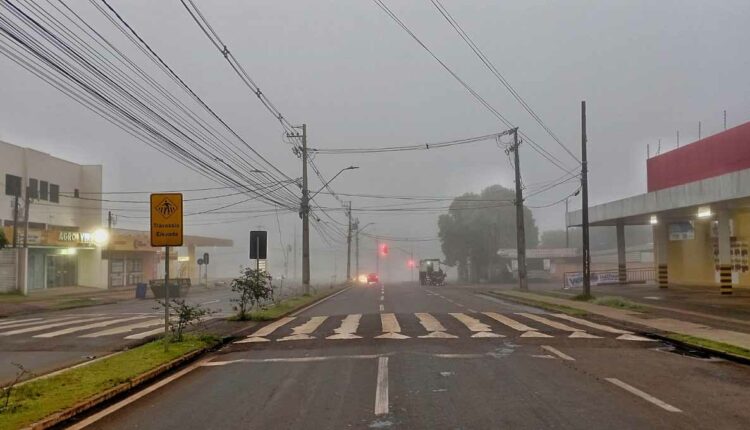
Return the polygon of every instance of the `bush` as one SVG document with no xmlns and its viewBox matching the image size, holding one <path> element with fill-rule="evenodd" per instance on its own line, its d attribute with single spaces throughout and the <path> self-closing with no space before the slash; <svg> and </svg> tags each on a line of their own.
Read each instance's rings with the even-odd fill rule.
<svg viewBox="0 0 750 430">
<path fill-rule="evenodd" d="M 231 283 L 231 287 L 232 291 L 238 293 L 238 297 L 230 300 L 236 304 L 237 316 L 237 320 L 245 320 L 249 318 L 249 310 L 266 302 L 273 299 L 273 288 L 271 284 L 271 275 L 264 271 L 257 270 L 249 268 L 242 269 L 240 277 L 233 279 Z"/>
<path fill-rule="evenodd" d="M 216 312 L 215 311 L 205 308 L 199 304 L 189 304 L 183 299 L 172 299 L 169 310 L 170 316 L 169 329 L 172 334 L 172 340 L 176 342 L 182 342 L 184 331 L 190 326 L 194 326 L 202 322 L 203 318 Z M 165 306 L 164 301 L 158 301 L 162 308 Z"/>
</svg>

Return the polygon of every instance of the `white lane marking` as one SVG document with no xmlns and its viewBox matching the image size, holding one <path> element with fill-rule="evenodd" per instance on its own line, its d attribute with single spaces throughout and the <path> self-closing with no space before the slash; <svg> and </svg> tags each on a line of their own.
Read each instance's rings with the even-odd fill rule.
<svg viewBox="0 0 750 430">
<path fill-rule="evenodd" d="M 45 324 L 73 319 L 76 316 L 67 316 L 63 317 L 45 320 L 40 318 L 40 321 L 26 322 L 21 323 L 7 324 L 1 327 L 0 326 L 0 330 L 4 330 L 12 328 L 25 327 L 42 324 Z"/>
<path fill-rule="evenodd" d="M 93 338 L 112 335 L 120 334 L 129 332 L 135 329 L 143 328 L 147 328 L 153 326 L 163 324 L 163 319 L 156 318 L 158 319 L 152 319 L 120 327 L 105 330 L 79 336 L 82 338 Z"/>
<path fill-rule="evenodd" d="M 146 338 L 152 336 L 162 334 L 164 333 L 164 326 L 148 331 L 130 335 L 124 337 L 124 339 L 129 340 L 138 340 Z M 160 322 L 163 324 L 163 321 Z"/>
<path fill-rule="evenodd" d="M 433 354 L 433 357 L 439 358 L 454 359 L 468 359 L 487 358 L 488 356 L 484 354 L 469 354 L 444 353 L 440 354 Z"/>
<path fill-rule="evenodd" d="M 207 301 L 202 303 L 199 304 L 201 305 L 206 305 L 220 302 L 221 301 L 220 299 L 216 299 L 216 300 Z"/>
<path fill-rule="evenodd" d="M 471 308 L 467 308 L 468 311 L 472 313 L 478 313 L 478 311 Z"/>
<path fill-rule="evenodd" d="M 384 295 L 381 295 L 380 297 L 380 301 L 384 301 Z"/>
<path fill-rule="evenodd" d="M 316 329 L 320 327 L 327 318 L 327 316 L 315 316 L 317 317 L 312 317 L 306 322 L 300 325 L 292 328 L 294 334 L 278 339 L 278 341 L 305 340 L 314 339 L 311 335 Z"/>
<path fill-rule="evenodd" d="M 429 333 L 426 335 L 419 336 L 419 338 L 457 338 L 457 336 L 450 334 L 446 333 L 446 328 L 432 315 L 428 313 L 415 313 L 420 323 Z"/>
<path fill-rule="evenodd" d="M 582 325 L 597 329 L 605 332 L 617 334 L 632 334 L 632 332 L 592 322 L 565 314 L 553 314 L 553 316 L 573 322 Z"/>
<path fill-rule="evenodd" d="M 265 338 L 279 328 L 295 319 L 295 317 L 285 317 L 271 323 L 261 328 L 249 336 L 245 339 L 234 342 L 237 343 L 269 342 L 269 340 Z"/>
<path fill-rule="evenodd" d="M 564 331 L 571 332 L 570 338 L 599 338 L 601 337 L 587 333 L 581 329 L 572 327 L 565 324 L 561 323 L 542 317 L 538 315 L 527 313 L 518 313 L 518 314 L 556 329 Z"/>
<path fill-rule="evenodd" d="M 604 378 L 609 382 L 637 396 L 670 412 L 681 413 L 681 410 L 669 404 L 622 381 L 616 378 Z"/>
<path fill-rule="evenodd" d="M 464 305 L 460 303 L 454 302 L 457 306 L 461 307 L 465 307 Z"/>
<path fill-rule="evenodd" d="M 574 361 L 576 360 L 572 357 L 566 354 L 551 346 L 546 345 L 542 345 L 541 348 L 555 355 L 564 360 L 570 361 Z"/>
<path fill-rule="evenodd" d="M 381 304 L 379 306 L 379 311 L 382 312 L 384 311 L 384 306 L 385 305 Z"/>
<path fill-rule="evenodd" d="M 311 308 L 315 306 L 319 305 L 328 300 L 332 298 L 349 290 L 352 287 L 345 287 L 345 288 L 318 301 L 298 310 L 294 312 L 289 315 L 290 317 L 294 317 Z"/>
<path fill-rule="evenodd" d="M 73 333 L 98 328 L 104 327 L 116 324 L 144 318 L 143 316 L 139 316 L 135 317 L 131 317 L 92 323 L 87 325 L 71 327 L 51 332 L 35 335 L 32 337 L 37 338 L 50 338 Z"/>
<path fill-rule="evenodd" d="M 394 313 L 380 313 L 383 334 L 375 337 L 377 339 L 406 339 L 410 337 L 402 334 L 401 333 L 401 328 L 396 317 Z"/>
<path fill-rule="evenodd" d="M 355 334 L 356 333 L 360 323 L 361 318 L 362 314 L 350 314 L 345 317 L 338 328 L 334 329 L 335 335 L 328 336 L 326 339 L 333 339 L 337 340 L 344 339 L 358 339 L 362 337 Z"/>
<path fill-rule="evenodd" d="M 239 359 L 223 361 L 213 361 L 205 362 L 201 367 L 217 367 L 234 364 L 247 363 L 295 363 L 316 362 L 336 360 L 355 359 L 373 359 L 381 356 L 373 354 L 371 355 L 350 355 L 328 356 L 293 357 L 285 358 L 268 358 L 246 359 Z"/>
<path fill-rule="evenodd" d="M 67 430 L 80 430 L 85 428 L 105 417 L 123 408 L 144 397 L 190 372 L 203 365 L 209 359 L 206 359 L 193 364 L 168 377 L 157 382 L 150 386 L 127 398 L 103 410 L 68 427 Z"/>
<path fill-rule="evenodd" d="M 545 354 L 540 354 L 542 355 L 536 354 L 532 354 L 531 356 L 535 358 L 551 359 L 555 359 L 555 357 L 551 355 Z"/>
<path fill-rule="evenodd" d="M 465 325 L 468 329 L 475 333 L 470 337 L 475 338 L 492 338 L 503 337 L 505 336 L 493 333 L 489 325 L 483 323 L 477 319 L 469 316 L 463 313 L 450 313 L 451 317 L 452 316 Z"/>
<path fill-rule="evenodd" d="M 388 414 L 389 410 L 388 375 L 388 357 L 380 357 L 378 360 L 378 368 L 375 398 L 375 402 L 374 411 L 375 415 L 383 415 Z"/>
<path fill-rule="evenodd" d="M 30 327 L 23 328 L 0 333 L 0 336 L 8 336 L 12 335 L 32 332 L 41 331 L 62 326 L 76 324 L 85 323 L 110 318 L 112 317 L 97 317 L 93 318 L 89 318 L 70 320 L 66 320 L 64 321 Z"/>
</svg>

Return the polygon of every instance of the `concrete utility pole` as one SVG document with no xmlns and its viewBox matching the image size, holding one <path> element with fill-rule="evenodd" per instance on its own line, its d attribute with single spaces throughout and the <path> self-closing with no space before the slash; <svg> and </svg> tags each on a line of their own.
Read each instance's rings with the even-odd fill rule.
<svg viewBox="0 0 750 430">
<path fill-rule="evenodd" d="M 29 215 L 30 197 L 29 192 L 29 188 L 27 185 L 24 201 L 24 223 L 23 244 L 23 248 L 28 248 L 28 235 Z"/>
<path fill-rule="evenodd" d="M 13 233 L 12 244 L 13 248 L 17 248 L 18 232 L 19 205 L 19 196 L 17 192 L 14 198 L 13 224 Z"/>
<path fill-rule="evenodd" d="M 357 217 L 354 224 L 355 236 L 355 277 L 359 277 L 360 272 L 359 261 L 359 221 Z"/>
<path fill-rule="evenodd" d="M 301 213 L 303 222 L 302 241 L 302 278 L 305 294 L 310 294 L 310 258 L 309 235 L 309 196 L 307 167 L 307 143 L 306 124 L 302 124 L 302 167 L 303 181 Z"/>
<path fill-rule="evenodd" d="M 590 265 L 589 228 L 588 205 L 587 155 L 586 110 L 586 104 L 583 100 L 581 103 L 582 127 L 582 147 L 581 170 L 582 196 L 582 239 L 583 273 L 583 294 L 588 297 L 591 293 L 590 274 Z"/>
<path fill-rule="evenodd" d="M 569 197 L 566 197 L 565 202 L 565 240 L 566 248 L 570 248 L 569 235 L 569 228 L 568 224 L 567 215 L 569 211 Z"/>
<path fill-rule="evenodd" d="M 511 149 L 514 153 L 515 181 L 516 229 L 517 227 L 517 252 L 518 272 L 519 288 L 524 291 L 528 289 L 526 266 L 526 254 L 525 233 L 524 220 L 523 199 L 520 168 L 520 161 L 519 150 L 520 142 L 518 138 L 518 130 L 516 127 L 513 131 L 514 141 Z"/>
<path fill-rule="evenodd" d="M 348 204 L 348 224 L 347 247 L 347 283 L 351 278 L 351 251 L 352 229 L 352 217 L 351 200 Z"/>
<path fill-rule="evenodd" d="M 112 267 L 111 244 L 113 237 L 112 233 L 113 221 L 112 212 L 108 210 L 108 226 L 109 240 L 107 244 L 107 267 L 108 265 L 107 274 L 107 288 L 110 289 L 112 288 Z"/>
</svg>

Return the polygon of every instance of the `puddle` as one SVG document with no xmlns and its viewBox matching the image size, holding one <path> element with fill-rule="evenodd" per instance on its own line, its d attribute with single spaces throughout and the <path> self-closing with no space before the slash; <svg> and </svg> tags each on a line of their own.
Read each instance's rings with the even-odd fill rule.
<svg viewBox="0 0 750 430">
<path fill-rule="evenodd" d="M 663 297 L 651 296 L 645 296 L 642 298 L 650 300 L 661 300 L 662 298 Z"/>
<path fill-rule="evenodd" d="M 687 347 L 683 347 L 681 346 L 664 343 L 658 347 L 653 349 L 660 352 L 665 352 L 702 360 L 715 362 L 724 361 L 724 359 L 715 356 L 708 352 Z"/>
<path fill-rule="evenodd" d="M 487 353 L 487 355 L 496 358 L 504 358 L 508 356 L 514 352 L 518 345 L 512 343 L 508 341 L 504 341 L 503 346 L 497 347 L 494 351 Z"/>
<path fill-rule="evenodd" d="M 442 371 L 444 372 L 440 372 L 440 375 L 444 377 L 453 376 L 455 373 L 451 371 Z"/>
<path fill-rule="evenodd" d="M 393 422 L 389 420 L 375 420 L 367 427 L 377 429 L 388 428 L 392 426 Z"/>
</svg>

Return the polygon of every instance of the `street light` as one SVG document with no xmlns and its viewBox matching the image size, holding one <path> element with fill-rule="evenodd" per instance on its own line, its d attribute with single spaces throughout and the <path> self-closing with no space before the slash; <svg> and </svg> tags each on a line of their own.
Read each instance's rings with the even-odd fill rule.
<svg viewBox="0 0 750 430">
<path fill-rule="evenodd" d="M 357 166 L 350 166 L 342 169 L 321 187 L 321 189 L 316 192 L 311 196 L 307 200 L 312 200 L 315 196 L 328 186 L 332 181 L 342 173 L 347 170 L 352 170 L 360 168 Z"/>
</svg>

